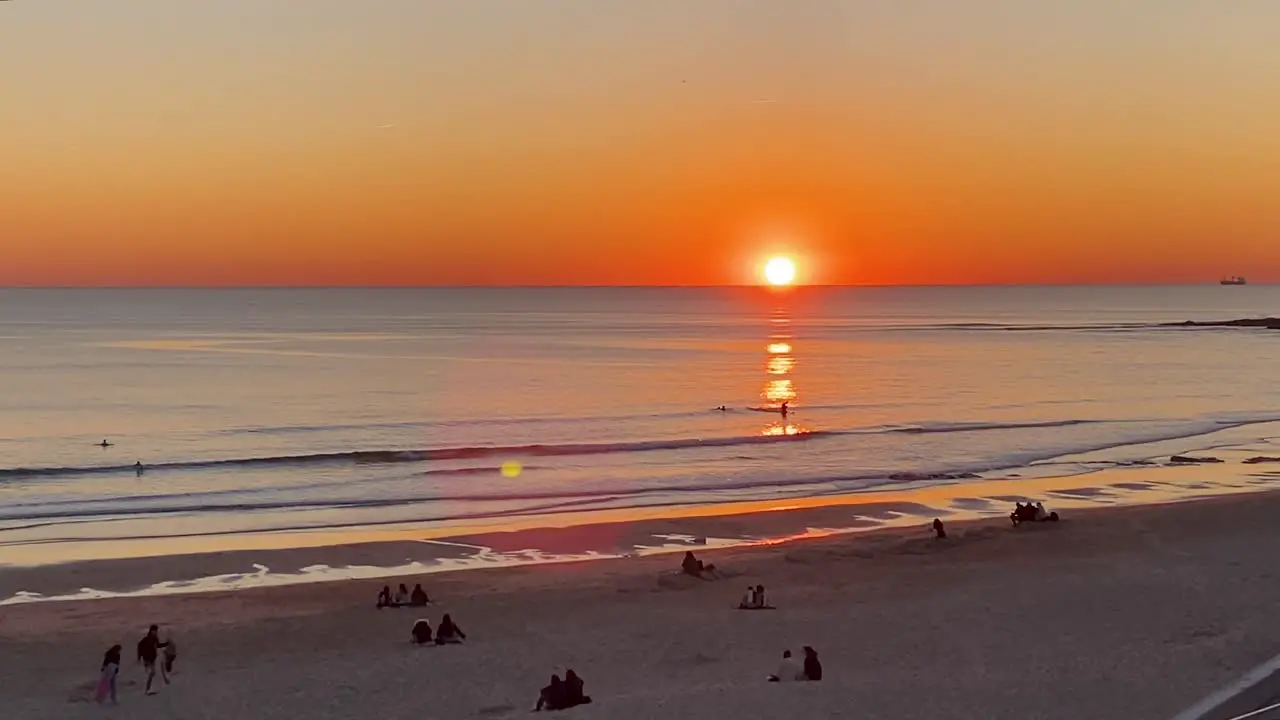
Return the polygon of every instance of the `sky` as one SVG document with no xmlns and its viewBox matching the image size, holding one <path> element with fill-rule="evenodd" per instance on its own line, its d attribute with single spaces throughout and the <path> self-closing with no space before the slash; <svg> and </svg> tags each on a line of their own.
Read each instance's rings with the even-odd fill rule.
<svg viewBox="0 0 1280 720">
<path fill-rule="evenodd" d="M 1197 283 L 1236 273 L 1280 283 L 1280 4 L 1271 0 L 1072 0 L 882 0 L 10 0 L 0 13 L 0 285 L 352 285 L 729 284 L 755 282 L 764 259 L 779 252 L 797 258 L 802 282 L 840 284 Z"/>
</svg>

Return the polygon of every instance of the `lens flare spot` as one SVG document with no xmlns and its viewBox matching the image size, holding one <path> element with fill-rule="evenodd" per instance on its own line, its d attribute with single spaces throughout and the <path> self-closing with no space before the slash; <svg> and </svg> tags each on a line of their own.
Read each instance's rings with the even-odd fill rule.
<svg viewBox="0 0 1280 720">
<path fill-rule="evenodd" d="M 507 478 L 516 478 L 523 472 L 523 466 L 519 461 L 513 460 L 508 460 L 501 465 L 501 474 Z"/>
</svg>

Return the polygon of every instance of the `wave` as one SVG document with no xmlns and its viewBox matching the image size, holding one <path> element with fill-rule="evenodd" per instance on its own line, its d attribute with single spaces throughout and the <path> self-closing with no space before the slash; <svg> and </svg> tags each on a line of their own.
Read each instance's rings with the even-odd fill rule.
<svg viewBox="0 0 1280 720">
<path fill-rule="evenodd" d="M 502 446 L 470 446 L 421 449 L 360 450 L 291 455 L 163 462 L 145 466 L 147 473 L 184 470 L 207 470 L 232 467 L 251 468 L 256 467 L 352 464 L 393 464 L 509 457 L 574 456 L 663 451 L 799 442 L 839 436 L 891 433 L 917 434 L 971 432 L 1062 427 L 1103 422 L 1095 420 L 1064 420 L 1058 421 L 999 423 L 928 423 L 916 425 L 877 426 L 844 430 L 818 430 L 801 432 L 793 435 L 759 435 L 605 443 L 537 444 Z M 136 466 L 121 464 L 100 466 L 20 467 L 0 469 L 0 481 L 52 477 L 134 473 Z M 463 474 L 486 472 L 494 468 L 464 468 L 427 472 Z"/>
</svg>

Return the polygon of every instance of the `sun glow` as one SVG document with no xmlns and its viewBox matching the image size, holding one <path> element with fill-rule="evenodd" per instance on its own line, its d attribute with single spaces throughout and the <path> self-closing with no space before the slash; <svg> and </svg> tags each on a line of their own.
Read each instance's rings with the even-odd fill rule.
<svg viewBox="0 0 1280 720">
<path fill-rule="evenodd" d="M 764 268 L 764 277 L 770 285 L 778 287 L 791 285 L 796 277 L 796 265 L 790 258 L 782 256 L 770 258 Z"/>
</svg>

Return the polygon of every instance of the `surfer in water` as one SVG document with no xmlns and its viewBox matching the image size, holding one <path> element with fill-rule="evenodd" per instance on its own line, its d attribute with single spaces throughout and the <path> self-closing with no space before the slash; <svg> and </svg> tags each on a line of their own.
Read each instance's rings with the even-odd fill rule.
<svg viewBox="0 0 1280 720">
<path fill-rule="evenodd" d="M 727 412 L 727 408 L 725 405 L 721 405 L 716 408 L 717 411 L 722 412 Z"/>
<path fill-rule="evenodd" d="M 103 439 L 101 443 L 98 444 L 98 446 L 104 448 L 110 447 L 113 445 L 105 439 Z"/>
<path fill-rule="evenodd" d="M 787 417 L 789 412 L 788 407 L 789 401 L 782 401 L 780 408 L 780 413 L 783 420 L 785 421 Z"/>
<path fill-rule="evenodd" d="M 140 461 L 136 462 L 134 467 L 135 471 L 137 477 L 141 477 L 145 471 L 143 464 Z"/>
</svg>

